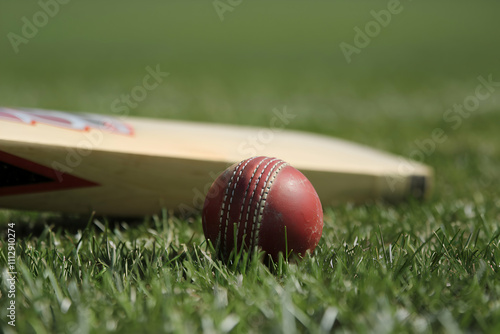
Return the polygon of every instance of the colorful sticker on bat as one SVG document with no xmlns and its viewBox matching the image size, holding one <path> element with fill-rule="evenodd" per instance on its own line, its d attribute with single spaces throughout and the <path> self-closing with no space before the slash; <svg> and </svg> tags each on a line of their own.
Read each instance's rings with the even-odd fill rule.
<svg viewBox="0 0 500 334">
<path fill-rule="evenodd" d="M 58 111 L 34 109 L 17 109 L 0 107 L 0 120 L 5 120 L 24 123 L 30 125 L 34 125 L 38 123 L 56 126 L 79 131 L 89 131 L 95 129 L 122 135 L 133 135 L 134 131 L 132 127 L 116 118 L 103 115 L 80 113 L 71 113 Z"/>
</svg>

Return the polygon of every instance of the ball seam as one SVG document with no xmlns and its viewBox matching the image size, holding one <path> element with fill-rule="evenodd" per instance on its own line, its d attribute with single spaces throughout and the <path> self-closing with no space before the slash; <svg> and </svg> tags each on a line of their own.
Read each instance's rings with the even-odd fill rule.
<svg viewBox="0 0 500 334">
<path fill-rule="evenodd" d="M 249 250 L 251 250 L 253 232 L 255 224 L 255 216 L 252 216 L 252 220 L 253 222 L 250 227 L 248 224 L 250 222 L 251 206 L 253 204 L 253 200 L 252 200 L 247 207 L 247 212 L 244 233 L 245 234 L 250 236 L 249 243 L 248 248 L 249 246 Z M 262 164 L 264 161 L 268 161 L 267 162 L 262 169 L 259 176 L 256 180 L 254 190 L 253 188 L 252 193 L 249 197 L 253 199 L 255 195 L 255 192 L 257 189 L 263 174 L 264 174 L 268 166 L 273 162 L 278 161 L 278 159 L 274 158 L 266 158 L 261 161 Z M 251 233 L 246 232 L 251 226 Z M 255 173 L 257 172 L 258 168 L 256 168 L 254 172 Z M 256 205 L 257 207 L 258 205 L 258 201 Z"/>
<path fill-rule="evenodd" d="M 230 180 L 227 185 L 224 199 L 221 210 L 221 215 L 219 229 L 219 239 L 218 244 L 220 241 L 222 230 L 222 226 L 223 216 L 225 216 L 225 223 L 223 243 L 223 247 L 222 251 L 224 255 L 227 255 L 227 235 L 229 223 L 229 218 L 231 207 L 233 200 L 236 187 L 237 186 L 241 176 L 248 165 L 255 158 L 251 158 L 244 161 L 240 162 L 235 168 L 232 175 Z M 231 194 L 229 197 L 229 203 L 225 206 L 227 199 L 228 194 L 229 196 L 229 190 L 232 186 Z M 234 180 L 235 176 L 239 170 L 238 177 Z M 240 169 L 240 167 L 244 162 L 244 164 Z"/>
<path fill-rule="evenodd" d="M 253 197 L 254 191 L 252 192 L 252 196 L 247 197 L 249 198 L 248 202 L 245 206 L 245 200 L 251 187 L 252 183 L 254 180 L 258 170 L 264 161 L 268 160 L 268 158 L 263 158 L 257 165 L 254 169 L 244 193 L 243 200 L 238 221 L 237 230 L 238 236 L 242 225 L 243 225 L 243 232 L 242 243 L 245 239 L 245 232 L 247 228 L 248 221 L 250 209 L 253 201 Z M 243 213 L 247 207 L 244 224 L 242 221 Z"/>
<path fill-rule="evenodd" d="M 279 159 L 275 159 L 274 162 L 276 162 L 270 169 L 267 173 L 264 183 L 260 191 L 259 198 L 258 196 L 257 204 L 254 211 L 253 218 L 252 230 L 250 240 L 251 245 L 251 249 L 255 248 L 258 244 L 258 236 L 261 224 L 262 216 L 263 211 L 266 203 L 267 193 L 264 200 L 262 200 L 263 198 L 264 191 L 267 186 L 269 182 L 269 179 L 272 174 L 276 175 L 282 168 L 277 166 L 282 166 L 285 162 Z M 263 176 L 264 172 L 260 175 Z M 273 179 L 277 176 L 273 176 Z M 278 170 L 275 169 L 278 168 Z"/>
<path fill-rule="evenodd" d="M 235 167 L 231 176 L 225 188 L 224 196 L 221 205 L 219 220 L 218 236 L 217 239 L 216 251 L 219 251 L 221 241 L 222 231 L 222 225 L 223 219 L 225 212 L 226 202 L 231 184 L 232 184 L 234 177 L 238 169 L 243 163 L 245 161 L 242 161 Z"/>
<path fill-rule="evenodd" d="M 259 240 L 259 236 L 262 223 L 262 218 L 265 207 L 267 203 L 267 198 L 275 179 L 283 168 L 289 164 L 281 160 L 281 163 L 277 169 L 269 174 L 273 173 L 272 178 L 266 180 L 265 186 L 262 188 L 259 203 L 259 210 L 257 220 L 257 225 L 254 242 L 255 245 L 258 245 Z"/>
</svg>

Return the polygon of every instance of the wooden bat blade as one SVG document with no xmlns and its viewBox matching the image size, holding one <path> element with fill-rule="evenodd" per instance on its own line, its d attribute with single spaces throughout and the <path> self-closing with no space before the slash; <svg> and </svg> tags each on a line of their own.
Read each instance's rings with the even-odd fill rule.
<svg viewBox="0 0 500 334">
<path fill-rule="evenodd" d="M 202 208 L 205 195 L 218 174 L 232 164 L 255 155 L 275 156 L 288 162 L 306 175 L 315 187 L 325 206 L 348 201 L 359 202 L 382 198 L 396 201 L 410 196 L 423 197 L 428 195 L 432 182 L 432 169 L 422 164 L 339 139 L 295 131 L 125 117 L 120 118 L 91 114 L 80 114 L 55 111 L 0 108 L 0 207 L 4 208 L 82 213 L 95 211 L 99 214 L 124 215 L 139 215 L 159 212 L 162 207 L 185 212 L 195 212 Z"/>
</svg>

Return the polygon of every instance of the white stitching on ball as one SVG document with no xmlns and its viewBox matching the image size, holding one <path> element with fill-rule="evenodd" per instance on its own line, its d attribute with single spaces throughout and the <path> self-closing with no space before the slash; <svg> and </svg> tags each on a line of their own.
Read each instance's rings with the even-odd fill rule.
<svg viewBox="0 0 500 334">
<path fill-rule="evenodd" d="M 266 203 L 268 195 L 274 181 L 281 170 L 283 168 L 289 164 L 283 161 L 279 161 L 281 162 L 273 166 L 274 174 L 272 170 L 269 174 L 265 185 L 261 190 L 259 206 L 259 214 L 257 222 L 257 226 L 255 234 L 254 245 L 258 245 L 259 239 L 259 234 L 261 226 L 263 213 Z M 273 176 L 269 178 L 272 172 Z M 279 165 L 278 169 L 275 167 Z M 266 191 L 263 190 L 266 189 Z"/>
<path fill-rule="evenodd" d="M 254 212 L 253 217 L 252 227 L 250 241 L 250 250 L 254 251 L 253 250 L 253 249 L 256 245 L 254 237 L 256 226 L 258 223 L 257 219 L 259 210 L 262 205 L 261 201 L 262 193 L 264 189 L 264 187 L 263 187 L 260 192 Z M 258 179 L 257 184 L 258 185 L 260 182 L 267 168 L 271 163 L 275 163 L 271 168 L 269 172 L 267 173 L 264 185 L 266 185 L 270 175 L 274 170 L 276 166 L 283 162 L 282 160 L 273 158 L 265 167 L 264 167 L 261 174 Z M 256 186 L 253 193 L 252 194 L 252 198 L 253 198 L 255 194 Z"/>
<path fill-rule="evenodd" d="M 258 164 L 255 168 L 251 176 L 243 197 L 243 202 L 241 206 L 241 209 L 238 221 L 237 230 L 238 235 L 241 228 L 242 220 L 243 216 L 243 212 L 245 208 L 246 207 L 248 208 L 244 224 L 243 236 L 245 236 L 245 231 L 246 231 L 249 214 L 250 208 L 252 204 L 253 197 L 253 193 L 252 192 L 252 196 L 249 197 L 249 202 L 245 207 L 245 199 L 247 198 L 248 192 L 251 186 L 257 171 L 260 167 L 264 161 L 268 160 L 268 158 L 263 158 Z M 240 247 L 243 245 L 239 245 Z"/>
<path fill-rule="evenodd" d="M 227 235 L 229 223 L 229 217 L 231 206 L 233 200 L 236 187 L 238 183 L 243 172 L 249 163 L 256 158 L 254 157 L 241 162 L 235 169 L 226 189 L 226 191 L 223 203 L 225 203 L 227 196 L 229 192 L 229 188 L 231 188 L 231 182 L 233 187 L 227 208 L 225 211 L 225 224 L 224 239 L 223 252 L 226 256 L 227 250 Z M 222 216 L 224 208 L 224 204 L 221 211 L 221 215 L 219 229 L 219 240 L 221 235 L 222 225 Z M 235 182 L 233 183 L 236 172 L 241 165 L 241 164 L 245 162 L 240 171 Z"/>
<path fill-rule="evenodd" d="M 236 173 L 236 172 L 243 162 L 243 161 L 237 165 L 233 171 L 233 173 L 226 187 L 224 196 L 221 207 L 220 213 L 218 235 L 217 240 L 216 251 L 219 251 L 220 244 L 221 240 L 222 224 L 223 218 L 225 211 L 225 205 L 226 201 L 229 191 L 229 189 Z"/>
</svg>

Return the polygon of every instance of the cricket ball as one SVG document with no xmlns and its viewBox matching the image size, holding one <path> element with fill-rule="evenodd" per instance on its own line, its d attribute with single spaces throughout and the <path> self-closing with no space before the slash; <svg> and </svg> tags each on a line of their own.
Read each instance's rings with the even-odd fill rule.
<svg viewBox="0 0 500 334">
<path fill-rule="evenodd" d="M 276 261 L 280 252 L 284 255 L 291 254 L 302 256 L 314 250 L 321 238 L 323 226 L 323 212 L 319 197 L 309 180 L 299 171 L 280 159 L 265 157 L 253 157 L 240 162 L 226 169 L 214 182 L 208 192 L 203 207 L 202 220 L 205 237 L 209 239 L 221 258 L 227 260 L 232 250 L 240 251 L 241 247 L 247 250 L 261 249 Z"/>
</svg>

